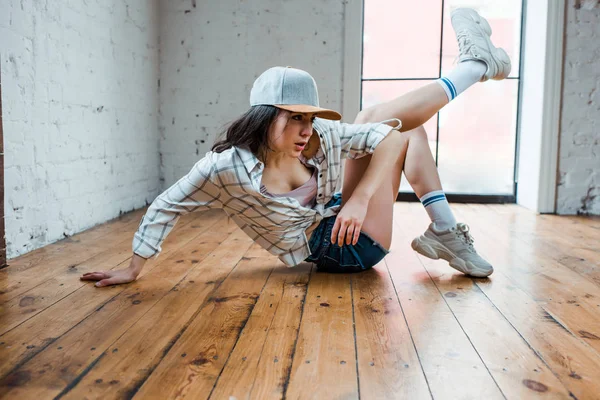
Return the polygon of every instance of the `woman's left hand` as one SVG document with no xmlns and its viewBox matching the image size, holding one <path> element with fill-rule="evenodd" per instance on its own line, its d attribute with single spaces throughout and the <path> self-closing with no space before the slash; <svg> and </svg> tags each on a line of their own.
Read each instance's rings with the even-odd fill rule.
<svg viewBox="0 0 600 400">
<path fill-rule="evenodd" d="M 357 243 L 366 214 L 368 206 L 368 201 L 357 200 L 352 198 L 350 198 L 342 207 L 338 214 L 332 231 L 331 242 L 336 243 L 341 247 L 344 243 L 354 245 Z"/>
</svg>

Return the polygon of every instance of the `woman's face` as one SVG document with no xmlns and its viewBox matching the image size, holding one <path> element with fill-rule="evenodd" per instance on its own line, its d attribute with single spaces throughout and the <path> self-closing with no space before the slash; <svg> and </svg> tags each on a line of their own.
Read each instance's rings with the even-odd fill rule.
<svg viewBox="0 0 600 400">
<path fill-rule="evenodd" d="M 271 127 L 269 133 L 269 139 L 270 149 L 275 152 L 282 153 L 297 158 L 306 146 L 313 132 L 313 122 L 315 117 L 315 113 L 303 113 L 291 112 L 284 110 L 280 110 L 279 113 Z"/>
</svg>

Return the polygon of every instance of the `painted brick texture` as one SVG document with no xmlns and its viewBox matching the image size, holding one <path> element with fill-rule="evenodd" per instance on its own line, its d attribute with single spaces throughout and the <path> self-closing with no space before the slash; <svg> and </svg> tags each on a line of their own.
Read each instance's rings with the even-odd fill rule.
<svg viewBox="0 0 600 400">
<path fill-rule="evenodd" d="M 596 2 L 569 0 L 567 7 L 567 21 L 565 32 L 564 74 L 559 157 L 559 180 L 557 188 L 557 214 L 600 214 L 600 7 Z"/>
<path fill-rule="evenodd" d="M 5 153 L 5 202 L 7 254 L 10 258 L 99 224 L 152 201 L 159 191 L 158 128 L 158 105 L 157 90 L 158 68 L 158 18 L 156 1 L 112 0 L 84 2 L 76 0 L 63 1 L 3 0 L 0 4 L 0 53 Z"/>
<path fill-rule="evenodd" d="M 160 113 L 160 136 L 162 188 L 168 187 L 187 172 L 206 153 L 225 126 L 249 108 L 249 95 L 252 84 L 256 77 L 269 67 L 277 65 L 298 67 L 313 74 L 319 88 L 320 102 L 322 106 L 341 110 L 342 84 L 344 9 L 343 1 L 317 1 L 263 0 L 256 2 L 234 0 L 212 1 L 178 0 L 161 2 Z"/>
</svg>

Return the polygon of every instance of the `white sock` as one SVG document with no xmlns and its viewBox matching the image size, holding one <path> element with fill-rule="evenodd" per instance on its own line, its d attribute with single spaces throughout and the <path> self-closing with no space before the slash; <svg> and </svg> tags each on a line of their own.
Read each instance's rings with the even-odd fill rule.
<svg viewBox="0 0 600 400">
<path fill-rule="evenodd" d="M 436 190 L 428 193 L 422 196 L 420 200 L 434 225 L 437 230 L 447 230 L 456 226 L 456 220 L 450 208 L 444 192 L 441 190 Z"/>
<path fill-rule="evenodd" d="M 468 60 L 458 64 L 456 68 L 451 71 L 447 75 L 436 81 L 442 86 L 446 93 L 449 101 L 451 101 L 475 83 L 479 82 L 487 70 L 487 66 L 484 62 L 475 60 Z"/>
</svg>

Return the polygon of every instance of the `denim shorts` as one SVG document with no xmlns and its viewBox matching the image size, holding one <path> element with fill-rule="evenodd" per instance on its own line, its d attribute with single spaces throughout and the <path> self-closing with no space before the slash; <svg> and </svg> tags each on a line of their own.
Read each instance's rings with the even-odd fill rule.
<svg viewBox="0 0 600 400">
<path fill-rule="evenodd" d="M 358 240 L 355 245 L 348 245 L 344 243 L 340 248 L 337 243 L 331 243 L 331 235 L 335 221 L 337 216 L 332 216 L 323 219 L 313 232 L 309 241 L 309 246 L 312 254 L 304 261 L 316 263 L 318 271 L 333 272 L 358 272 L 370 269 L 384 258 L 390 252 L 365 233 L 361 232 Z M 329 208 L 337 205 L 341 205 L 342 200 L 341 193 L 336 193 L 330 201 L 326 204 L 325 208 Z"/>
</svg>

